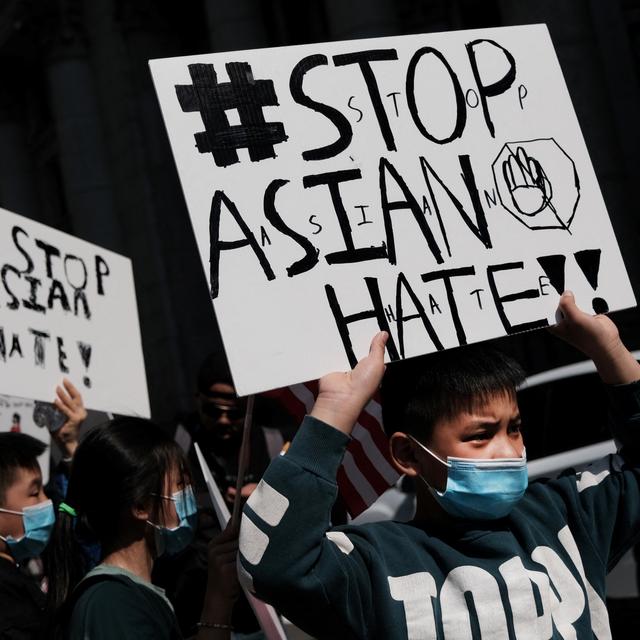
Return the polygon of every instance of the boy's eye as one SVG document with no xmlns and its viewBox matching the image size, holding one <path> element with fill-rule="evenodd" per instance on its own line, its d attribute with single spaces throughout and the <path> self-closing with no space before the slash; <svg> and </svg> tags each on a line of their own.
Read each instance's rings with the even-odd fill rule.
<svg viewBox="0 0 640 640">
<path fill-rule="evenodd" d="M 521 431 L 522 424 L 520 423 L 515 423 L 510 425 L 509 424 L 509 429 L 508 429 L 510 433 L 517 433 Z"/>
<path fill-rule="evenodd" d="M 472 434 L 471 434 L 464 439 L 464 441 L 471 441 L 486 440 L 490 439 L 492 433 L 484 431 L 483 432 L 479 432 Z"/>
</svg>

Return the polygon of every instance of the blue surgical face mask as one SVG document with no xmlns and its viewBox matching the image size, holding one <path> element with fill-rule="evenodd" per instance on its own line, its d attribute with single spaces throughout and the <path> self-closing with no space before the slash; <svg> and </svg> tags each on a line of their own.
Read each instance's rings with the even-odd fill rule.
<svg viewBox="0 0 640 640">
<path fill-rule="evenodd" d="M 160 496 L 163 498 L 174 502 L 179 522 L 176 527 L 170 528 L 147 521 L 154 529 L 157 556 L 164 554 L 174 555 L 185 549 L 193 540 L 197 518 L 197 505 L 192 486 L 188 486 L 184 489 L 176 492 L 169 496 Z"/>
<path fill-rule="evenodd" d="M 22 516 L 24 531 L 24 535 L 17 539 L 10 536 L 5 537 L 0 534 L 0 538 L 6 543 L 13 558 L 18 562 L 30 558 L 39 556 L 45 548 L 49 540 L 51 532 L 55 523 L 55 514 L 51 500 L 47 500 L 36 505 L 26 507 L 21 511 L 16 511 L 0 508 L 1 512 Z"/>
<path fill-rule="evenodd" d="M 477 459 L 449 457 L 444 461 L 413 437 L 408 436 L 447 469 L 447 480 L 444 492 L 437 491 L 427 483 L 423 476 L 419 476 L 425 483 L 434 497 L 446 512 L 455 517 L 465 519 L 498 519 L 507 516 L 526 491 L 528 484 L 526 449 L 521 458 Z"/>
</svg>

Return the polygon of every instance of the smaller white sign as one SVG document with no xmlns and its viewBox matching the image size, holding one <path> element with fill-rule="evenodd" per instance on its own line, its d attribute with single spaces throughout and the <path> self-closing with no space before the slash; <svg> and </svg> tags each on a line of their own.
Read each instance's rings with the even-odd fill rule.
<svg viewBox="0 0 640 640">
<path fill-rule="evenodd" d="M 0 208 L 0 393 L 51 402 L 62 377 L 67 376 L 75 382 L 82 395 L 86 408 L 149 418 L 150 412 L 131 261 L 115 253 Z"/>
</svg>

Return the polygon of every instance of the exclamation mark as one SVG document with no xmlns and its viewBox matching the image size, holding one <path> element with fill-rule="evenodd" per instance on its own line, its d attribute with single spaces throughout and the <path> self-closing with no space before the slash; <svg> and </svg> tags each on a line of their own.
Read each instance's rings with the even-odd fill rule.
<svg viewBox="0 0 640 640">
<path fill-rule="evenodd" d="M 578 265 L 582 271 L 593 290 L 596 290 L 598 286 L 598 280 L 601 252 L 600 248 L 576 252 L 574 256 Z M 597 314 L 605 313 L 609 311 L 608 303 L 603 298 L 597 297 L 592 298 L 592 305 L 593 311 Z"/>
<path fill-rule="evenodd" d="M 82 361 L 88 374 L 88 370 L 92 353 L 92 349 L 91 345 L 78 341 L 77 343 Z M 91 381 L 87 374 L 83 378 L 83 383 L 87 388 L 91 388 Z"/>
<path fill-rule="evenodd" d="M 565 269 L 566 257 L 563 255 L 550 255 L 537 258 L 537 260 L 544 271 L 554 289 L 561 295 L 563 293 L 565 286 Z"/>
</svg>

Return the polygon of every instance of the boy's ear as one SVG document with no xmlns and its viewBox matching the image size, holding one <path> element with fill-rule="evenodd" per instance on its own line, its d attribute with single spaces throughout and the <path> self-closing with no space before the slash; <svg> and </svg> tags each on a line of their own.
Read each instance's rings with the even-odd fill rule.
<svg viewBox="0 0 640 640">
<path fill-rule="evenodd" d="M 390 449 L 391 457 L 398 471 L 410 477 L 415 477 L 421 473 L 420 465 L 415 455 L 415 446 L 412 440 L 404 432 L 395 432 L 390 438 Z"/>
</svg>

